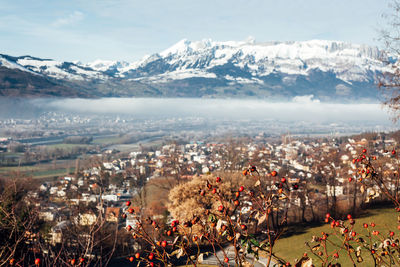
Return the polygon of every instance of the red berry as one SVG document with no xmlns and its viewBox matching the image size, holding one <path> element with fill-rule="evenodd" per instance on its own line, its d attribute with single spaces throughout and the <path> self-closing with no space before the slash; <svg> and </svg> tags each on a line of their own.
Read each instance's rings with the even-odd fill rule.
<svg viewBox="0 0 400 267">
<path fill-rule="evenodd" d="M 11 259 L 10 259 L 9 263 L 10 265 L 14 265 L 15 261 L 15 259 L 13 258 Z"/>
<path fill-rule="evenodd" d="M 395 156 L 396 152 L 393 148 L 392 153 L 393 156 L 394 154 Z"/>
<path fill-rule="evenodd" d="M 356 232 L 351 232 L 351 234 L 354 238 L 356 236 Z"/>
<path fill-rule="evenodd" d="M 224 262 L 228 263 L 229 262 L 229 258 L 227 257 L 225 257 L 224 260 Z"/>
<path fill-rule="evenodd" d="M 333 256 L 336 258 L 339 258 L 339 254 L 336 252 L 336 254 L 335 252 Z"/>
<path fill-rule="evenodd" d="M 243 224 L 241 225 L 241 229 L 245 231 L 247 228 L 247 226 Z"/>
<path fill-rule="evenodd" d="M 220 177 L 216 177 L 216 181 L 217 183 L 221 182 L 221 178 Z"/>
<path fill-rule="evenodd" d="M 40 265 L 40 260 L 41 259 L 37 258 L 35 260 L 35 265 Z"/>
<path fill-rule="evenodd" d="M 168 230 L 167 233 L 168 236 L 171 236 L 172 235 L 172 231 L 170 230 Z"/>
<path fill-rule="evenodd" d="M 326 215 L 326 218 L 330 218 L 331 216 L 328 212 Z"/>
<path fill-rule="evenodd" d="M 75 265 L 75 259 L 71 259 L 70 263 L 71 261 L 71 265 Z"/>
<path fill-rule="evenodd" d="M 348 214 L 347 217 L 348 220 L 351 220 L 352 219 L 352 215 L 350 214 Z"/>
<path fill-rule="evenodd" d="M 240 192 L 238 191 L 235 193 L 235 197 L 238 198 L 240 196 Z"/>
<path fill-rule="evenodd" d="M 376 226 L 375 223 L 371 223 L 371 227 L 375 227 Z"/>
<path fill-rule="evenodd" d="M 134 213 L 134 209 L 133 208 L 129 208 L 128 211 L 130 214 Z"/>
<path fill-rule="evenodd" d="M 364 223 L 363 226 L 364 228 L 368 228 L 368 224 Z"/>
<path fill-rule="evenodd" d="M 239 206 L 240 203 L 239 200 L 235 200 L 234 203 L 235 206 Z"/>
<path fill-rule="evenodd" d="M 154 256 L 153 252 L 152 254 L 151 252 L 148 257 L 150 259 L 148 260 L 153 260 Z"/>
<path fill-rule="evenodd" d="M 277 174 L 277 172 L 276 171 L 272 171 L 271 174 L 271 176 L 275 177 Z"/>
<path fill-rule="evenodd" d="M 131 262 L 135 261 L 134 260 L 134 257 L 130 257 L 129 260 Z"/>
<path fill-rule="evenodd" d="M 130 201 L 126 201 L 126 206 L 130 206 L 131 204 L 131 202 Z"/>
<path fill-rule="evenodd" d="M 371 251 L 372 254 L 375 254 L 375 250 L 373 248 Z"/>
<path fill-rule="evenodd" d="M 285 183 L 286 182 L 286 178 L 284 177 L 282 177 L 281 180 L 282 183 Z"/>
<path fill-rule="evenodd" d="M 217 191 L 216 188 L 213 188 L 212 192 L 214 195 Z"/>
<path fill-rule="evenodd" d="M 154 263 L 152 262 L 149 263 L 150 267 L 154 267 Z"/>
<path fill-rule="evenodd" d="M 218 211 L 223 212 L 224 208 L 221 204 L 218 208 Z"/>
<path fill-rule="evenodd" d="M 132 229 L 131 225 L 129 225 L 126 227 L 127 231 L 130 231 Z"/>
<path fill-rule="evenodd" d="M 244 191 L 244 187 L 242 186 L 239 187 L 239 192 L 240 192 Z"/>
<path fill-rule="evenodd" d="M 167 242 L 166 241 L 162 241 L 161 244 L 161 246 L 165 248 L 167 246 Z"/>
<path fill-rule="evenodd" d="M 84 262 L 84 258 L 81 257 L 79 260 L 81 264 L 82 263 Z"/>
<path fill-rule="evenodd" d="M 140 257 L 140 253 L 136 253 L 135 256 L 136 259 L 139 259 Z"/>
<path fill-rule="evenodd" d="M 350 182 L 352 182 L 352 177 L 349 177 L 348 180 Z"/>
<path fill-rule="evenodd" d="M 362 153 L 366 153 L 368 151 L 364 148 L 362 151 Z"/>
<path fill-rule="evenodd" d="M 390 234 L 391 238 L 392 237 L 396 234 L 395 233 L 391 231 Z"/>
<path fill-rule="evenodd" d="M 203 190 L 201 190 L 200 193 L 201 196 L 204 196 L 205 195 L 205 191 Z"/>
</svg>

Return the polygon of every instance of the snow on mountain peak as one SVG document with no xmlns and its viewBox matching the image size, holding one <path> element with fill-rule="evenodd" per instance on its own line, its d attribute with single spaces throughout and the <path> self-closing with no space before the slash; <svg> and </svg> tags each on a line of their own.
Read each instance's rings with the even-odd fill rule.
<svg viewBox="0 0 400 267">
<path fill-rule="evenodd" d="M 121 61 L 97 60 L 89 63 L 73 62 L 63 62 L 26 56 L 17 58 L 12 62 L 0 57 L 0 65 L 23 69 L 61 79 L 108 79 L 108 77 L 125 77 L 153 83 L 190 78 L 211 78 L 224 79 L 230 82 L 262 83 L 262 78 L 274 73 L 281 73 L 285 75 L 308 75 L 315 70 L 332 73 L 338 78 L 348 83 L 355 81 L 371 81 L 371 73 L 389 71 L 382 61 L 383 54 L 378 48 L 338 41 L 317 40 L 282 42 L 256 42 L 252 36 L 243 41 L 214 41 L 210 39 L 204 39 L 199 41 L 181 40 L 164 51 L 143 57 L 141 60 L 130 63 Z M 282 82 L 290 82 L 292 78 L 288 77 Z"/>
<path fill-rule="evenodd" d="M 114 68 L 115 69 L 123 68 L 129 65 L 129 63 L 123 61 L 119 61 L 103 60 L 98 59 L 94 61 L 86 64 L 79 64 L 86 67 L 88 67 L 94 70 L 99 71 L 105 72 L 106 71 Z"/>
<path fill-rule="evenodd" d="M 169 48 L 158 54 L 162 57 L 167 57 L 173 55 L 184 55 L 211 49 L 242 49 L 248 53 L 262 53 L 264 58 L 266 56 L 272 57 L 289 58 L 301 58 L 325 56 L 331 54 L 335 56 L 337 52 L 341 55 L 357 56 L 366 55 L 370 57 L 378 57 L 378 48 L 337 41 L 317 40 L 285 42 L 274 42 L 256 43 L 254 38 L 250 37 L 244 41 L 214 41 L 210 39 L 205 39 L 201 41 L 191 41 L 184 39 L 178 42 Z"/>
<path fill-rule="evenodd" d="M 28 56 L 14 57 L 0 54 L 0 66 L 30 72 L 45 77 L 71 81 L 87 81 L 91 86 L 97 84 L 111 84 L 116 87 L 124 88 L 132 83 L 132 88 L 138 88 L 139 96 L 142 92 L 179 96 L 227 95 L 232 96 L 259 96 L 268 97 L 276 95 L 314 95 L 322 101 L 332 97 L 364 97 L 366 93 L 371 96 L 375 96 L 375 87 L 376 79 L 381 73 L 393 70 L 384 62 L 386 54 L 375 47 L 336 41 L 319 40 L 280 42 L 255 42 L 254 38 L 250 37 L 243 41 L 216 41 L 205 39 L 199 41 L 181 40 L 164 51 L 143 57 L 141 60 L 129 63 L 121 61 L 97 60 L 89 63 L 56 61 Z M 391 63 L 396 64 L 397 57 L 389 58 Z M 98 83 L 93 81 L 107 81 Z M 304 99 L 294 99 L 300 101 Z"/>
<path fill-rule="evenodd" d="M 244 41 L 214 41 L 211 39 L 204 39 L 200 41 L 191 41 L 187 39 L 183 39 L 178 42 L 167 49 L 158 54 L 163 57 L 167 57 L 174 54 L 180 54 L 201 52 L 205 50 L 220 46 L 225 47 L 239 47 L 245 45 L 255 45 L 255 41 L 254 37 L 250 36 Z"/>
<path fill-rule="evenodd" d="M 205 49 L 211 47 L 212 43 L 211 39 L 205 39 L 201 41 L 196 41 L 192 42 L 186 39 L 182 39 L 182 40 L 178 42 L 169 48 L 158 54 L 163 57 L 168 57 L 169 55 L 176 54 L 182 54 L 186 53 Z"/>
<path fill-rule="evenodd" d="M 181 72 L 186 69 L 190 74 L 200 73 L 194 70 L 206 71 L 218 66 L 230 63 L 254 76 L 265 76 L 275 72 L 290 74 L 306 75 L 310 70 L 317 69 L 325 72 L 332 71 L 342 79 L 349 82 L 353 80 L 360 81 L 365 80 L 365 73 L 370 70 L 375 71 L 387 70 L 381 60 L 382 54 L 377 48 L 338 41 L 317 40 L 285 42 L 272 42 L 256 43 L 254 38 L 250 37 L 244 41 L 214 41 L 210 39 L 206 39 L 199 41 L 191 41 L 184 39 L 158 54 L 154 54 L 134 63 L 123 69 L 125 73 L 139 68 L 146 69 L 147 64 L 156 64 L 155 62 L 161 60 L 164 67 L 169 66 L 165 71 L 172 73 L 176 71 Z M 146 76 L 146 72 L 141 71 L 142 75 Z"/>
</svg>

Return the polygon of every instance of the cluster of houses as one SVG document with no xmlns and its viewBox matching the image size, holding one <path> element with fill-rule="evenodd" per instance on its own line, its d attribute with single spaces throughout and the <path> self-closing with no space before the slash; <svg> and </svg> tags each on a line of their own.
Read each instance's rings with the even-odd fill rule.
<svg viewBox="0 0 400 267">
<path fill-rule="evenodd" d="M 338 201 L 351 202 L 354 188 L 350 181 L 359 178 L 359 167 L 353 162 L 353 158 L 358 157 L 365 147 L 379 162 L 380 170 L 389 177 L 394 177 L 389 174 L 395 172 L 399 162 L 392 152 L 398 146 L 394 139 L 359 140 L 347 139 L 302 140 L 288 141 L 286 139 L 281 142 L 269 143 L 256 140 L 246 143 L 213 143 L 193 142 L 185 144 L 170 144 L 161 146 L 153 151 L 141 151 L 131 152 L 128 156 L 103 162 L 98 166 L 85 169 L 77 175 L 62 177 L 55 181 L 42 184 L 38 191 L 29 193 L 40 208 L 39 217 L 52 225 L 52 243 L 61 242 L 60 231 L 71 222 L 82 226 L 91 225 L 101 218 L 110 223 L 118 223 L 121 227 L 134 226 L 138 215 L 147 207 L 129 207 L 135 210 L 130 214 L 125 203 L 140 194 L 141 188 L 149 180 L 170 176 L 180 179 L 191 179 L 195 176 L 205 175 L 218 171 L 242 171 L 252 165 L 256 166 L 260 176 L 270 177 L 268 189 L 276 190 L 280 177 L 285 176 L 289 186 L 296 189 L 290 204 L 299 207 L 312 204 L 330 197 L 335 197 Z M 370 188 L 365 192 L 379 198 L 378 189 Z M 388 189 L 395 189 L 395 181 L 388 178 Z M 275 170 L 279 175 L 273 179 L 268 174 Z M 127 215 L 125 220 L 121 220 L 122 214 Z"/>
</svg>

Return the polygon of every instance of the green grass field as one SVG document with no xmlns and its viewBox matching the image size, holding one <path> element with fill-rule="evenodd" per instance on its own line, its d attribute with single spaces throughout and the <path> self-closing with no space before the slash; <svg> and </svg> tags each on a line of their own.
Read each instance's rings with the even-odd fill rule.
<svg viewBox="0 0 400 267">
<path fill-rule="evenodd" d="M 275 254 L 292 263 L 297 259 L 301 258 L 305 252 L 312 258 L 315 266 L 320 266 L 321 264 L 304 243 L 311 240 L 313 236 L 321 236 L 321 232 L 329 233 L 333 232 L 329 224 L 323 224 L 325 225 L 314 227 L 308 227 L 305 225 L 300 225 L 291 230 L 295 231 L 291 236 L 279 239 L 274 249 Z M 367 234 L 369 230 L 373 231 L 370 226 L 367 230 L 362 227 L 363 223 L 369 223 L 373 222 L 377 225 L 374 229 L 386 234 L 388 233 L 390 228 L 395 234 L 400 236 L 400 232 L 397 228 L 397 219 L 398 213 L 392 208 L 369 209 L 364 215 L 359 218 L 356 218 L 355 231 L 363 235 Z M 357 266 L 374 266 L 373 261 L 368 251 L 364 250 L 362 252 L 362 256 L 364 260 L 362 263 L 358 263 Z M 343 250 L 339 252 L 339 262 L 343 266 L 353 266 L 347 254 L 347 251 Z M 335 236 L 332 235 L 328 238 L 338 245 L 341 241 Z M 328 251 L 334 252 L 335 247 L 332 245 L 328 247 Z M 355 249 L 358 245 L 354 242 L 353 246 Z M 318 243 L 310 243 L 315 245 Z M 296 235 L 296 228 L 298 233 Z"/>
<path fill-rule="evenodd" d="M 91 142 L 94 144 L 101 145 L 106 145 L 117 144 L 121 142 L 122 138 L 117 136 L 113 137 L 99 138 L 93 138 L 95 139 Z"/>
<path fill-rule="evenodd" d="M 316 266 L 321 266 L 321 262 L 313 255 L 305 244 L 306 241 L 311 241 L 312 236 L 321 236 L 321 232 L 332 233 L 332 230 L 329 224 L 325 224 L 320 226 L 312 227 L 305 225 L 300 225 L 290 228 L 291 236 L 279 239 L 274 249 L 275 254 L 285 260 L 293 264 L 294 264 L 295 260 L 301 258 L 305 251 L 313 260 L 313 264 Z M 369 223 L 374 222 L 376 225 L 374 229 L 379 231 L 382 233 L 388 233 L 390 229 L 394 231 L 396 235 L 400 235 L 400 231 L 397 228 L 397 219 L 398 213 L 392 208 L 378 208 L 368 210 L 363 216 L 356 218 L 355 231 L 364 236 L 370 229 L 372 232 L 370 225 L 367 230 L 362 227 L 363 223 Z M 357 263 L 355 257 L 353 257 L 357 266 L 374 266 L 372 258 L 367 250 L 363 250 L 362 253 L 363 262 Z M 343 266 L 354 266 L 347 255 L 347 251 L 343 250 L 339 252 L 339 257 L 338 262 Z M 332 235 L 328 238 L 338 245 L 341 240 Z M 328 248 L 328 252 L 334 253 L 335 246 L 331 245 Z M 358 245 L 352 244 L 355 249 Z M 309 243 L 315 245 L 316 243 Z"/>
<path fill-rule="evenodd" d="M 19 166 L 21 167 L 16 166 L 0 167 L 0 177 L 9 177 L 18 176 L 20 173 L 26 176 L 30 176 L 34 178 L 52 178 L 58 176 L 66 175 L 69 173 L 73 173 L 75 169 L 75 160 L 59 160 L 54 166 L 54 162 L 43 163 L 41 164 L 37 164 L 30 166 Z"/>
<path fill-rule="evenodd" d="M 59 168 L 61 169 L 47 170 L 33 171 L 32 174 L 34 178 L 46 178 L 50 177 L 67 175 L 74 172 L 74 168 L 69 168 L 68 170 L 65 168 Z"/>
<path fill-rule="evenodd" d="M 1 167 L 0 170 L 0 176 L 9 177 L 11 177 L 19 174 L 23 174 L 27 176 L 31 176 L 34 178 L 50 178 L 55 176 L 59 176 L 66 175 L 69 173 L 73 173 L 74 172 L 74 168 L 72 167 L 67 169 L 67 168 L 62 167 L 58 167 L 55 169 L 47 169 L 36 165 L 34 166 L 12 167 Z"/>
<path fill-rule="evenodd" d="M 74 148 L 81 147 L 85 148 L 91 146 L 88 144 L 69 144 L 59 143 L 61 144 L 56 144 L 46 145 L 46 148 L 51 149 L 56 149 L 71 150 Z"/>
<path fill-rule="evenodd" d="M 23 155 L 24 153 L 8 152 L 3 152 L 2 151 L 1 156 L 5 158 L 14 157 L 18 157 Z"/>
</svg>

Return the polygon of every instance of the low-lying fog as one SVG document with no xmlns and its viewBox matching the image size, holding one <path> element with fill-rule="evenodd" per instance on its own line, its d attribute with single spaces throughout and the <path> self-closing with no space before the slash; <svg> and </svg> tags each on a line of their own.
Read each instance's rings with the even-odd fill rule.
<svg viewBox="0 0 400 267">
<path fill-rule="evenodd" d="M 233 120 L 238 119 L 268 119 L 273 119 L 281 121 L 313 121 L 317 122 L 362 121 L 385 123 L 391 124 L 390 117 L 387 110 L 380 104 L 343 104 L 323 103 L 313 100 L 309 97 L 299 97 L 290 102 L 281 103 L 279 102 L 274 103 L 263 100 L 214 99 L 183 99 L 125 98 L 81 99 L 38 99 L 30 101 L 34 105 L 49 110 L 55 110 L 71 112 L 107 114 L 123 114 L 141 118 L 152 117 L 183 117 L 194 116 Z"/>
<path fill-rule="evenodd" d="M 392 122 L 388 110 L 378 103 L 350 104 L 324 103 L 312 99 L 312 96 L 295 97 L 291 102 L 269 102 L 265 100 L 215 99 L 192 99 L 178 98 L 174 99 L 156 98 L 113 98 L 91 99 L 20 99 L 0 98 L 0 117 L 4 118 L 33 117 L 47 111 L 69 112 L 67 113 L 122 115 L 142 119 L 180 117 L 199 117 L 226 120 L 276 120 L 289 122 L 300 121 L 329 123 L 344 122 L 364 122 L 370 125 L 374 123 L 381 125 L 395 126 Z"/>
<path fill-rule="evenodd" d="M 51 124 L 51 117 L 57 121 L 65 115 L 93 118 L 104 122 L 120 121 L 119 118 L 128 123 L 140 123 L 144 120 L 152 120 L 151 127 L 158 130 L 173 131 L 187 130 L 200 131 L 212 130 L 242 133 L 257 132 L 275 133 L 276 134 L 288 132 L 309 133 L 358 133 L 368 131 L 393 131 L 399 129 L 399 125 L 393 123 L 387 109 L 380 103 L 357 103 L 349 104 L 325 103 L 313 100 L 311 96 L 301 96 L 287 102 L 276 102 L 264 100 L 246 99 L 193 99 L 177 98 L 173 99 L 157 98 L 113 98 L 91 99 L 63 99 L 59 98 L 45 99 L 26 99 L 0 98 L 0 119 L 33 119 L 44 114 L 44 120 L 48 120 L 49 126 L 55 128 L 58 124 Z M 77 123 L 85 129 L 89 125 Z M 104 126 L 100 121 L 99 128 Z M 57 114 L 47 113 L 51 111 Z M 71 121 L 71 117 L 65 121 Z M 68 123 L 64 127 L 68 127 Z"/>
</svg>

